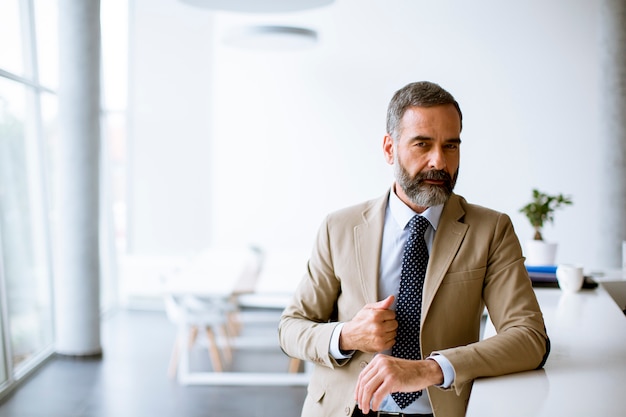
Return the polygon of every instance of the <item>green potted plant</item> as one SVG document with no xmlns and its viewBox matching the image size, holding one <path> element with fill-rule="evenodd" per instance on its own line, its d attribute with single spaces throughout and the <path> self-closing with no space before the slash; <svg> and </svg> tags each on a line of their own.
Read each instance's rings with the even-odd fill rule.
<svg viewBox="0 0 626 417">
<path fill-rule="evenodd" d="M 565 205 L 570 205 L 573 203 L 570 197 L 564 196 L 563 194 L 551 195 L 533 188 L 532 193 L 532 200 L 520 209 L 521 213 L 525 214 L 535 232 L 533 239 L 526 244 L 526 256 L 528 265 L 554 265 L 554 261 L 556 253 L 557 244 L 545 242 L 542 234 L 543 228 L 546 224 L 554 222 L 554 214 L 555 210 Z"/>
</svg>

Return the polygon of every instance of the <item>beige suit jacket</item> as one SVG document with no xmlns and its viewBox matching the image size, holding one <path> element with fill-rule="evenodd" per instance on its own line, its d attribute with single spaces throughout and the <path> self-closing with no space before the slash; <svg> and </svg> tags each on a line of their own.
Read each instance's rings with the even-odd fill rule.
<svg viewBox="0 0 626 417">
<path fill-rule="evenodd" d="M 461 196 L 452 195 L 444 207 L 432 247 L 424 285 L 420 342 L 423 354 L 442 353 L 451 362 L 455 370 L 455 379 L 451 389 L 429 388 L 428 393 L 435 417 L 459 417 L 465 415 L 473 379 L 534 369 L 543 366 L 549 350 L 549 342 L 540 310 L 524 265 L 520 244 L 508 215 L 467 203 Z M 355 405 L 354 390 L 359 373 L 372 358 L 372 354 L 356 352 L 350 360 L 337 361 L 329 353 L 331 335 L 337 323 L 349 321 L 367 303 L 380 301 L 377 293 L 382 234 L 389 193 L 382 197 L 332 213 L 325 220 L 321 227 L 305 274 L 289 306 L 284 310 L 279 327 L 280 345 L 289 356 L 315 363 L 302 413 L 302 417 L 327 417 L 350 416 Z M 498 335 L 479 342 L 480 321 L 486 305 Z"/>
</svg>

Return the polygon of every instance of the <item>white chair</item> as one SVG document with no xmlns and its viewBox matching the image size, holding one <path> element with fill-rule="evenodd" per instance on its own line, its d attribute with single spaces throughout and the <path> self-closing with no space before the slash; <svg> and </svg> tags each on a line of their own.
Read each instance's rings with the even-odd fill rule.
<svg viewBox="0 0 626 417">
<path fill-rule="evenodd" d="M 180 271 L 163 279 L 165 290 L 164 302 L 168 318 L 178 326 L 178 334 L 172 354 L 168 373 L 171 377 L 176 376 L 182 348 L 190 350 L 196 342 L 199 331 L 203 330 L 206 337 L 210 357 L 214 372 L 221 372 L 225 369 L 222 358 L 229 364 L 232 360 L 231 339 L 239 334 L 240 326 L 238 311 L 237 296 L 254 291 L 263 258 L 261 250 L 253 246 L 241 251 L 226 251 L 205 252 L 196 263 L 189 267 L 193 272 L 186 279 L 201 280 L 191 286 L 201 288 L 203 279 L 223 280 L 219 273 L 224 267 L 239 271 L 232 278 L 232 288 L 227 292 L 210 296 L 197 295 L 187 286 L 185 291 L 171 291 Z M 213 268 L 216 263 L 221 266 Z M 211 260 L 207 265 L 207 259 Z M 187 354 L 185 360 L 189 359 Z"/>
<path fill-rule="evenodd" d="M 177 297 L 168 293 L 164 298 L 166 313 L 170 321 L 176 324 L 178 328 L 178 334 L 174 346 L 167 374 L 172 378 L 176 376 L 182 348 L 189 350 L 195 345 L 199 331 L 203 330 L 207 340 L 207 347 L 214 372 L 221 372 L 225 369 L 222 357 L 229 363 L 232 359 L 232 351 L 230 345 L 230 336 L 227 329 L 227 316 L 221 303 L 214 303 L 210 300 L 202 300 L 192 296 L 185 296 Z M 218 337 L 222 339 L 222 343 L 219 343 Z"/>
</svg>

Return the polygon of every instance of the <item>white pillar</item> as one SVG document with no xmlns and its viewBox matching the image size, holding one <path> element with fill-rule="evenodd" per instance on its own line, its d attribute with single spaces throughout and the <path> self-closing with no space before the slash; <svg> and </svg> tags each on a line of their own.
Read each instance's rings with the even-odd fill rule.
<svg viewBox="0 0 626 417">
<path fill-rule="evenodd" d="M 598 249 L 598 256 L 604 267 L 617 268 L 621 266 L 621 242 L 626 239 L 626 0 L 602 0 L 600 15 L 600 41 L 601 111 L 601 131 L 596 143 L 604 148 L 603 171 L 603 180 L 600 186 L 604 191 L 599 205 L 602 209 L 601 218 L 603 223 L 599 241 L 585 243 Z"/>
<path fill-rule="evenodd" d="M 99 176 L 100 144 L 100 0 L 59 0 L 59 138 L 57 159 L 54 167 L 58 180 L 55 206 L 57 218 L 56 241 L 56 262 L 54 289 L 55 303 L 55 337 L 57 353 L 69 355 L 84 356 L 101 354 L 99 304 L 100 261 L 99 256 Z"/>
</svg>

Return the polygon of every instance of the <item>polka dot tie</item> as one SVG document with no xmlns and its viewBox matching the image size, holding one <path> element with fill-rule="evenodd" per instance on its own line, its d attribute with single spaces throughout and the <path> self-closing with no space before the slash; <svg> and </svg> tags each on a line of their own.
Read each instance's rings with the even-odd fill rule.
<svg viewBox="0 0 626 417">
<path fill-rule="evenodd" d="M 429 256 L 424 236 L 426 230 L 430 223 L 427 219 L 416 214 L 409 222 L 410 235 L 407 240 L 403 253 L 400 284 L 396 310 L 396 318 L 398 322 L 398 327 L 395 344 L 392 349 L 392 355 L 396 357 L 415 360 L 421 359 L 419 340 L 422 303 L 422 295 L 424 282 Z M 392 397 L 401 409 L 405 408 L 421 396 L 422 391 L 406 393 L 393 393 Z"/>
</svg>

